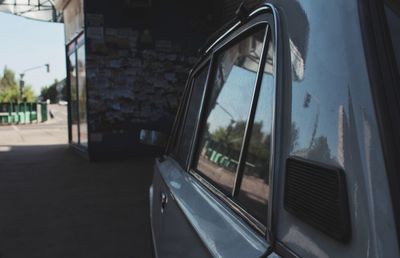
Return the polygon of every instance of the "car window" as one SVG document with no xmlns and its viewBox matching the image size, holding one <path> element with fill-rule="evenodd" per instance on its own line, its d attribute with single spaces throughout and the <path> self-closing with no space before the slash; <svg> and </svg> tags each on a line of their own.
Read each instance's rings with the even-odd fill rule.
<svg viewBox="0 0 400 258">
<path fill-rule="evenodd" d="M 209 62 L 200 69 L 200 71 L 194 77 L 194 83 L 192 89 L 190 93 L 189 104 L 187 111 L 186 116 L 182 130 L 182 133 L 178 137 L 180 138 L 178 146 L 177 155 L 177 159 L 181 164 L 181 165 L 185 166 L 188 156 L 191 142 L 194 134 L 196 121 L 199 113 L 199 110 L 206 82 L 208 72 Z"/>
<path fill-rule="evenodd" d="M 267 59 L 262 80 L 260 91 L 258 98 L 256 110 L 250 133 L 250 139 L 247 152 L 240 189 L 237 199 L 239 203 L 257 219 L 265 225 L 266 225 L 267 214 L 269 194 L 269 172 L 271 152 L 271 136 L 272 132 L 275 89 L 273 77 L 273 52 L 271 41 L 268 46 Z"/>
<path fill-rule="evenodd" d="M 197 171 L 206 178 L 215 186 L 227 195 L 231 194 L 234 184 L 238 162 L 250 108 L 263 45 L 263 41 L 265 33 L 265 27 L 254 32 L 249 36 L 219 53 L 216 58 L 216 62 L 213 79 L 210 92 L 208 98 L 208 104 L 204 109 L 204 115 L 205 121 L 200 132 L 199 137 L 197 152 L 194 165 Z"/>
</svg>

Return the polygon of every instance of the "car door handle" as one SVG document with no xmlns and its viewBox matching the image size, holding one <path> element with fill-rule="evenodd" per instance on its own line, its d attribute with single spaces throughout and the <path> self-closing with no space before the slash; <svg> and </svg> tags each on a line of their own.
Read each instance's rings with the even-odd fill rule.
<svg viewBox="0 0 400 258">
<path fill-rule="evenodd" d="M 164 213 L 166 206 L 168 202 L 168 197 L 166 193 L 162 192 L 161 191 L 160 197 L 161 209 L 161 213 Z"/>
</svg>

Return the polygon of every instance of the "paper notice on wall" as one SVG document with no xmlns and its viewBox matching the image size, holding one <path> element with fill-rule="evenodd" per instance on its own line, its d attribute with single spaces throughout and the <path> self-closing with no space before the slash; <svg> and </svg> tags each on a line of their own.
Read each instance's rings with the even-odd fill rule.
<svg viewBox="0 0 400 258">
<path fill-rule="evenodd" d="M 86 71 L 87 78 L 92 79 L 92 78 L 96 78 L 96 75 L 97 77 L 99 71 L 97 67 L 93 67 L 95 68 L 87 68 Z"/>
<path fill-rule="evenodd" d="M 93 142 L 102 142 L 103 140 L 103 135 L 100 133 L 91 133 L 90 136 L 90 141 Z"/>
<path fill-rule="evenodd" d="M 87 27 L 86 34 L 87 38 L 94 39 L 100 41 L 104 41 L 104 31 L 103 27 Z"/>
<path fill-rule="evenodd" d="M 110 65 L 111 68 L 118 68 L 122 67 L 122 59 L 113 59 L 115 60 L 111 60 Z"/>
<path fill-rule="evenodd" d="M 87 25 L 88 26 L 90 26 L 99 27 L 104 25 L 104 16 L 102 14 L 88 13 L 87 13 L 85 17 Z"/>
<path fill-rule="evenodd" d="M 171 51 L 172 46 L 172 42 L 167 40 L 156 40 L 155 42 L 155 46 L 156 50 L 160 51 L 164 51 L 166 52 Z"/>
<path fill-rule="evenodd" d="M 132 30 L 130 29 L 118 29 L 117 31 L 117 35 L 118 37 L 127 38 L 133 35 Z"/>
<path fill-rule="evenodd" d="M 165 72 L 164 77 L 167 81 L 174 82 L 174 84 L 177 80 L 176 74 L 174 73 L 166 73 Z"/>
<path fill-rule="evenodd" d="M 109 81 L 105 78 L 103 79 L 97 79 L 94 84 L 96 88 L 100 90 L 104 90 L 110 87 L 110 85 Z"/>
<path fill-rule="evenodd" d="M 106 35 L 109 36 L 117 36 L 118 32 L 117 29 L 113 28 L 106 28 Z"/>
<path fill-rule="evenodd" d="M 114 102 L 113 103 L 111 106 L 113 110 L 121 110 L 121 106 L 120 103 Z"/>
<path fill-rule="evenodd" d="M 106 78 L 111 78 L 113 75 L 111 70 L 107 69 L 102 69 L 100 72 L 102 76 L 104 76 Z"/>
</svg>

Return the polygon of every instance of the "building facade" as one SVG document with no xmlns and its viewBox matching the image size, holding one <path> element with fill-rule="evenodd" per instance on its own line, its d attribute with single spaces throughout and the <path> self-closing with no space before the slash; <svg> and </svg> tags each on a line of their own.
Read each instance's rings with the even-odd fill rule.
<svg viewBox="0 0 400 258">
<path fill-rule="evenodd" d="M 111 2 L 88 0 L 58 0 L 56 4 L 57 9 L 62 11 L 65 28 L 65 40 L 67 57 L 69 105 L 69 141 L 71 145 L 86 155 L 92 160 L 162 152 L 163 146 L 170 131 L 189 70 L 197 60 L 198 50 L 212 33 L 223 24 L 233 18 L 240 1 L 179 1 L 175 0 L 165 1 L 158 0 L 132 1 L 120 0 Z"/>
</svg>

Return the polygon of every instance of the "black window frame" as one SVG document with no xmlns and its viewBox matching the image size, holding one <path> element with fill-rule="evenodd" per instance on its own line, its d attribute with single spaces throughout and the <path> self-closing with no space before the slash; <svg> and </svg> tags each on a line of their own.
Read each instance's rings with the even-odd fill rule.
<svg viewBox="0 0 400 258">
<path fill-rule="evenodd" d="M 194 71 L 191 70 L 186 81 L 182 96 L 180 100 L 175 118 L 169 138 L 166 147 L 166 154 L 167 154 L 175 158 L 176 157 L 175 152 L 178 145 L 179 137 L 178 139 L 179 134 L 182 124 L 183 115 L 185 111 L 185 106 L 187 105 L 188 101 L 187 95 L 189 94 L 190 88 L 192 81 L 192 77 L 191 79 L 192 73 Z"/>
<path fill-rule="evenodd" d="M 79 83 L 79 79 L 76 75 L 75 81 L 77 89 L 76 93 L 77 101 L 78 102 L 76 106 L 78 112 L 77 131 L 77 142 L 72 142 L 72 107 L 71 82 L 72 78 L 71 78 L 69 69 L 70 63 L 69 59 L 72 55 L 76 63 L 76 69 L 78 69 L 78 51 L 83 47 L 85 51 L 85 58 L 86 60 L 87 47 L 86 36 L 84 32 L 82 31 L 67 44 L 65 48 L 66 50 L 66 66 L 68 70 L 67 73 L 67 84 L 68 116 L 68 141 L 71 146 L 83 152 L 87 152 L 90 147 L 90 143 L 89 139 L 90 131 L 89 126 L 87 126 L 87 145 L 82 145 L 80 139 L 80 122 L 79 112 L 80 108 L 85 108 L 87 116 L 87 120 L 89 120 L 89 115 L 88 102 L 86 98 L 86 105 L 83 107 L 80 106 L 79 99 L 79 89 L 78 91 Z M 85 76 L 86 86 L 86 96 L 88 96 L 88 91 L 87 76 Z"/>
<path fill-rule="evenodd" d="M 205 112 L 209 104 L 211 94 L 213 89 L 212 88 L 218 68 L 217 66 L 220 55 L 234 46 L 235 46 L 243 40 L 261 31 L 264 31 L 262 51 L 260 52 L 262 57 L 265 47 L 265 42 L 268 41 L 267 36 L 269 34 L 268 30 L 269 24 L 261 22 L 254 25 L 244 30 L 235 37 L 226 41 L 222 45 L 218 45 L 213 51 L 213 55 L 214 65 L 211 69 L 209 76 L 212 80 L 209 84 L 206 93 L 206 98 L 204 101 L 201 112 L 200 123 L 196 132 L 196 138 L 195 142 L 196 146 L 196 150 L 191 151 L 192 154 L 190 162 L 191 167 L 193 167 L 194 155 L 199 158 L 199 153 L 201 150 L 197 148 L 199 144 L 199 133 L 203 132 L 207 117 L 205 117 Z M 256 77 L 254 81 L 252 95 L 249 105 L 249 111 L 247 114 L 246 124 L 238 159 L 238 166 L 235 172 L 235 176 L 234 183 L 231 194 L 231 199 L 234 196 L 235 188 L 240 187 L 241 177 L 240 173 L 242 173 L 244 160 L 247 155 L 243 153 L 248 149 L 249 137 L 249 123 L 252 127 L 252 117 L 254 120 L 255 109 L 255 105 L 257 101 L 260 89 L 261 79 L 259 83 L 260 75 L 262 76 L 263 72 L 260 68 L 265 68 L 261 57 L 256 73 Z M 195 168 L 191 169 L 202 176 L 201 177 L 210 182 L 212 181 L 203 173 Z M 219 188 L 212 183 L 215 188 Z M 222 192 L 222 188 L 218 190 Z"/>
<path fill-rule="evenodd" d="M 268 43 L 271 41 L 276 52 L 276 36 L 274 16 L 271 12 L 267 11 L 256 15 L 244 24 L 236 24 L 231 28 L 236 28 L 223 36 L 217 44 L 213 44 L 209 49 L 209 57 L 211 60 L 210 68 L 206 82 L 207 83 L 200 109 L 190 153 L 190 158 L 186 170 L 233 210 L 256 230 L 266 238 L 271 227 L 270 220 L 273 194 L 270 186 L 270 197 L 268 206 L 267 225 L 263 224 L 255 218 L 235 201 L 234 196 L 230 197 L 226 196 L 222 191 L 217 188 L 198 172 L 195 167 L 195 155 L 199 148 L 200 128 L 204 126 L 205 120 L 204 113 L 211 91 L 211 87 L 210 78 L 214 78 L 215 74 L 216 59 L 219 53 L 238 43 L 242 39 L 247 37 L 256 31 L 261 27 L 264 27 L 265 33 L 260 64 L 258 68 L 256 80 L 247 123 L 253 123 L 259 94 L 262 82 L 266 57 L 268 48 Z M 276 116 L 277 82 L 276 77 L 276 53 L 274 57 L 274 82 L 275 92 L 273 97 L 274 101 L 273 105 L 272 138 L 275 138 L 276 124 L 275 122 Z M 245 162 L 245 154 L 242 158 L 242 155 L 247 149 L 251 134 L 251 129 L 247 125 L 243 141 L 248 143 L 242 145 L 239 164 Z M 274 155 L 275 151 L 274 142 L 271 145 L 271 162 L 269 170 L 269 177 L 272 177 Z M 235 183 L 233 191 L 239 192 L 241 180 L 235 179 Z M 236 177 L 242 177 L 243 171 L 240 171 L 240 176 L 237 173 Z M 269 184 L 273 184 L 272 179 Z"/>
<path fill-rule="evenodd" d="M 204 96 L 208 83 L 211 66 L 211 56 L 201 61 L 190 73 L 187 86 L 185 90 L 184 99 L 181 103 L 182 103 L 182 109 L 178 115 L 180 115 L 180 117 L 174 133 L 173 146 L 171 146 L 172 150 L 171 155 L 185 170 L 187 170 L 188 162 L 191 156 L 187 155 L 185 160 L 181 160 L 181 158 L 175 152 L 176 150 L 181 144 L 182 137 L 181 136 L 185 125 L 187 120 L 188 109 L 189 109 L 191 102 L 191 96 L 194 89 L 196 80 L 201 72 L 203 71 L 203 68 L 207 69 L 207 73 L 206 78 L 204 83 L 205 85 L 202 94 L 202 96 L 199 107 L 201 108 L 203 106 Z M 196 132 L 194 132 L 190 141 L 189 150 L 191 150 L 193 145 L 193 138 Z M 195 128 L 197 128 L 198 120 L 199 116 L 195 121 Z M 200 115 L 200 111 L 198 115 Z"/>
<path fill-rule="evenodd" d="M 398 248 L 400 251 L 400 172 L 400 159 L 398 159 L 400 152 L 400 136 L 398 132 L 400 128 L 400 91 L 398 84 L 400 77 L 398 73 L 394 52 L 391 37 L 384 9 L 384 1 L 372 0 L 358 0 L 360 23 L 364 46 L 364 50 L 374 105 L 384 157 L 384 159 L 391 198 L 392 210 L 397 234 Z"/>
</svg>

